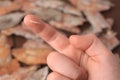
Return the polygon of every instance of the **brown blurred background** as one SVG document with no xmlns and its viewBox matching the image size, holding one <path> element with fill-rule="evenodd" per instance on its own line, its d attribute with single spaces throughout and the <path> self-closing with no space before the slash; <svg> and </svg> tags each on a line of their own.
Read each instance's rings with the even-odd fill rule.
<svg viewBox="0 0 120 80">
<path fill-rule="evenodd" d="M 114 6 L 115 7 L 111 8 L 112 9 L 106 12 L 104 12 L 105 16 L 108 17 L 112 17 L 113 18 L 115 22 L 114 23 L 113 30 L 117 32 L 118 33 L 117 36 L 120 41 L 120 0 L 110 0 L 113 2 Z M 113 52 L 118 53 L 120 54 L 120 47 L 119 45 L 116 49 L 115 48 Z"/>
</svg>

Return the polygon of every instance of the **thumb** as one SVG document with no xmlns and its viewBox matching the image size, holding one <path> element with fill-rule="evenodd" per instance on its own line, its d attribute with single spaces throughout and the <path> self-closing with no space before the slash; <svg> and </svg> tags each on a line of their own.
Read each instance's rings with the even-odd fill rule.
<svg viewBox="0 0 120 80">
<path fill-rule="evenodd" d="M 78 48 L 84 51 L 90 56 L 93 57 L 91 56 L 96 56 L 103 55 L 112 54 L 112 52 L 106 48 L 103 44 L 96 36 L 92 34 L 87 34 L 89 35 L 77 36 L 79 35 L 74 35 L 69 38 L 71 44 L 77 48 Z"/>
</svg>

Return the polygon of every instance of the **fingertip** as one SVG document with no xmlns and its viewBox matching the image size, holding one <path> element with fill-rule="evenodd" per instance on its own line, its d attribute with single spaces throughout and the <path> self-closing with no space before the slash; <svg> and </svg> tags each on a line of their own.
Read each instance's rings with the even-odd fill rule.
<svg viewBox="0 0 120 80">
<path fill-rule="evenodd" d="M 70 39 L 72 41 L 73 39 L 74 41 L 77 35 L 72 35 L 69 37 L 69 41 Z"/>
<path fill-rule="evenodd" d="M 25 16 L 23 21 L 26 26 L 25 25 L 26 29 L 32 30 L 31 27 L 30 19 L 31 20 L 32 20 L 34 16 L 29 14 L 30 15 L 27 15 Z"/>
<path fill-rule="evenodd" d="M 47 57 L 47 63 L 50 68 L 53 66 L 51 66 L 54 62 L 54 60 L 57 56 L 57 52 L 53 51 L 55 52 L 51 52 Z"/>
<path fill-rule="evenodd" d="M 30 19 L 31 21 L 32 17 L 33 17 L 35 16 L 28 14 L 30 15 L 26 15 L 24 18 L 23 22 L 27 25 L 29 22 Z"/>
<path fill-rule="evenodd" d="M 78 44 L 78 35 L 72 35 L 69 37 L 69 41 L 73 44 L 75 45 Z"/>
<path fill-rule="evenodd" d="M 39 18 L 33 15 L 27 15 L 26 17 L 25 15 L 24 22 L 28 29 L 29 29 L 33 32 L 37 34 L 39 33 L 45 28 L 46 24 Z"/>
<path fill-rule="evenodd" d="M 77 48 L 82 50 L 86 50 L 84 48 L 85 44 L 83 43 L 85 43 L 85 39 L 84 38 L 82 34 L 82 36 L 78 35 L 73 35 L 71 36 L 70 36 L 69 40 L 71 44 L 72 45 Z"/>
</svg>

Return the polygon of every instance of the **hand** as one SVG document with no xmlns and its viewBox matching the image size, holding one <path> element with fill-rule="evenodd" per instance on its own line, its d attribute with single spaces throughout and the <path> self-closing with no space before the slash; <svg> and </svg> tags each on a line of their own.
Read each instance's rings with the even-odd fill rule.
<svg viewBox="0 0 120 80">
<path fill-rule="evenodd" d="M 53 52 L 48 56 L 47 61 L 49 66 L 53 71 L 48 77 L 47 79 L 50 80 L 119 80 L 120 78 L 120 68 L 119 70 L 120 65 L 117 59 L 112 53 L 112 52 L 107 49 L 95 35 L 89 34 L 91 35 L 79 36 L 75 35 L 70 37 L 69 39 L 65 36 L 58 32 L 54 29 L 36 17 L 31 15 L 29 15 L 25 17 L 24 21 L 25 23 L 28 27 L 31 30 L 39 36 L 49 44 L 55 49 L 57 50 L 57 52 Z"/>
</svg>

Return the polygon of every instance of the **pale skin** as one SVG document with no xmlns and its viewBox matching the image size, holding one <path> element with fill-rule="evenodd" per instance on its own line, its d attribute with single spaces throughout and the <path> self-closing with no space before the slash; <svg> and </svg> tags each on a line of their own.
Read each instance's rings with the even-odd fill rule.
<svg viewBox="0 0 120 80">
<path fill-rule="evenodd" d="M 27 15 L 24 20 L 24 22 L 27 26 L 28 29 L 32 30 L 35 34 L 39 36 L 55 49 L 56 49 L 56 52 L 51 52 L 47 59 L 48 66 L 54 71 L 48 75 L 47 80 L 120 80 L 120 66 L 119 61 L 113 54 L 110 50 L 108 50 L 96 36 L 92 34 L 85 35 L 79 36 L 81 35 L 73 35 L 68 38 L 54 29 L 49 25 L 43 22 L 43 21 L 32 15 Z"/>
</svg>

